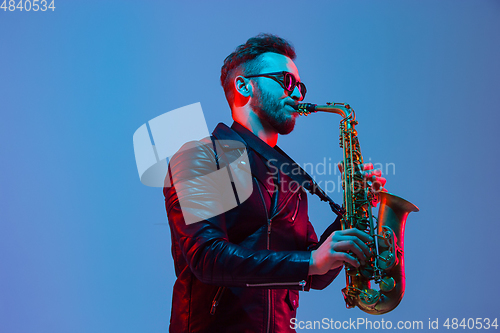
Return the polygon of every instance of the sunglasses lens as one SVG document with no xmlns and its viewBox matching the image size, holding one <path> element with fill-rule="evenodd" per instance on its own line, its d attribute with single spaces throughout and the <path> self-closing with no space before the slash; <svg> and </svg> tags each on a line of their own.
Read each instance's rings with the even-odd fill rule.
<svg viewBox="0 0 500 333">
<path fill-rule="evenodd" d="M 305 84 L 301 83 L 299 83 L 299 89 L 301 93 L 302 97 L 305 97 L 307 90 Z"/>
<path fill-rule="evenodd" d="M 304 84 L 300 82 L 298 84 L 293 74 L 289 73 L 285 73 L 284 77 L 284 81 L 285 89 L 290 92 L 294 92 L 293 91 L 296 85 L 298 87 L 300 92 L 303 98 L 305 95 L 307 90 Z"/>
<path fill-rule="evenodd" d="M 295 84 L 296 84 L 295 78 L 292 74 L 288 73 L 286 73 L 284 77 L 284 81 L 285 89 L 291 92 L 295 88 Z"/>
</svg>

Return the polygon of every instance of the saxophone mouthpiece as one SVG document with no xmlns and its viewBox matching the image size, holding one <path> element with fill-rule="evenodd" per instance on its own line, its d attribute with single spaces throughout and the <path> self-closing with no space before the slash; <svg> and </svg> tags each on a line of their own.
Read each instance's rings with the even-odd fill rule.
<svg viewBox="0 0 500 333">
<path fill-rule="evenodd" d="M 296 109 L 299 114 L 303 115 L 307 115 L 311 113 L 316 112 L 316 104 L 306 103 L 301 103 L 293 107 Z"/>
</svg>

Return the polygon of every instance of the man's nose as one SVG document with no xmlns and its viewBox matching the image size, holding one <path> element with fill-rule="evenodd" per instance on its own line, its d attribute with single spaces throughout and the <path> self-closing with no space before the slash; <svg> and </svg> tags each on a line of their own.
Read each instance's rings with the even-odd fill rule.
<svg viewBox="0 0 500 333">
<path fill-rule="evenodd" d="M 299 101 L 303 100 L 303 97 L 298 87 L 299 86 L 295 86 L 290 96 L 291 97 L 296 100 L 300 100 Z"/>
</svg>

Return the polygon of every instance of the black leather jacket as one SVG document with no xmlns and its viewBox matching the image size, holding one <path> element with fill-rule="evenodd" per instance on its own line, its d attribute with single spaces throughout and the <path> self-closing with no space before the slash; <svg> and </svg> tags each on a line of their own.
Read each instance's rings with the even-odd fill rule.
<svg viewBox="0 0 500 333">
<path fill-rule="evenodd" d="M 290 327 L 290 319 L 295 317 L 298 304 L 298 290 L 321 289 L 327 286 L 337 275 L 340 270 L 333 270 L 322 276 L 308 276 L 310 252 L 318 241 L 307 214 L 307 196 L 303 188 L 292 183 L 290 178 L 269 167 L 265 159 L 253 150 L 242 137 L 259 139 L 236 122 L 231 128 L 219 123 L 211 139 L 188 143 L 170 161 L 169 179 L 174 186 L 164 188 L 165 201 L 172 239 L 172 251 L 177 279 L 174 286 L 170 327 L 170 332 L 294 332 Z M 234 208 L 224 213 L 213 216 L 219 209 L 221 197 L 228 196 L 210 179 L 203 177 L 226 167 L 241 156 L 246 148 L 250 168 L 243 163 L 243 168 L 231 168 L 234 181 L 246 172 L 251 172 L 251 195 Z M 198 222 L 186 222 L 190 213 L 201 216 Z M 184 180 L 189 186 L 182 185 Z M 278 186 L 285 183 L 286 187 Z"/>
</svg>

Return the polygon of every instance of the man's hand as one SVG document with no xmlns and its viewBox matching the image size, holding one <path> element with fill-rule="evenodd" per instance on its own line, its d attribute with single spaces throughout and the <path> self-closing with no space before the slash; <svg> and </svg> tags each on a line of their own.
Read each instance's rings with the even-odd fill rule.
<svg viewBox="0 0 500 333">
<path fill-rule="evenodd" d="M 386 182 L 385 178 L 381 177 L 381 170 L 379 169 L 373 169 L 373 164 L 371 163 L 367 163 L 363 165 L 363 173 L 366 180 L 371 182 L 372 184 L 372 190 L 376 192 L 382 192 L 380 191 L 386 192 L 385 188 L 384 187 Z"/>
<path fill-rule="evenodd" d="M 379 193 L 382 192 L 388 192 L 384 187 L 386 183 L 386 179 L 381 176 L 381 169 L 373 169 L 373 163 L 368 163 L 363 165 L 363 174 L 365 179 L 371 186 L 369 190 L 370 191 L 369 198 L 373 207 L 376 207 L 379 202 L 380 202 L 380 198 Z"/>
<path fill-rule="evenodd" d="M 346 262 L 356 267 L 365 264 L 365 260 L 370 256 L 370 249 L 364 242 L 373 242 L 373 238 L 367 233 L 354 228 L 353 229 L 339 230 L 332 233 L 318 249 L 311 252 L 309 271 L 309 275 L 321 275 L 327 273 L 329 270 L 340 267 Z"/>
</svg>

